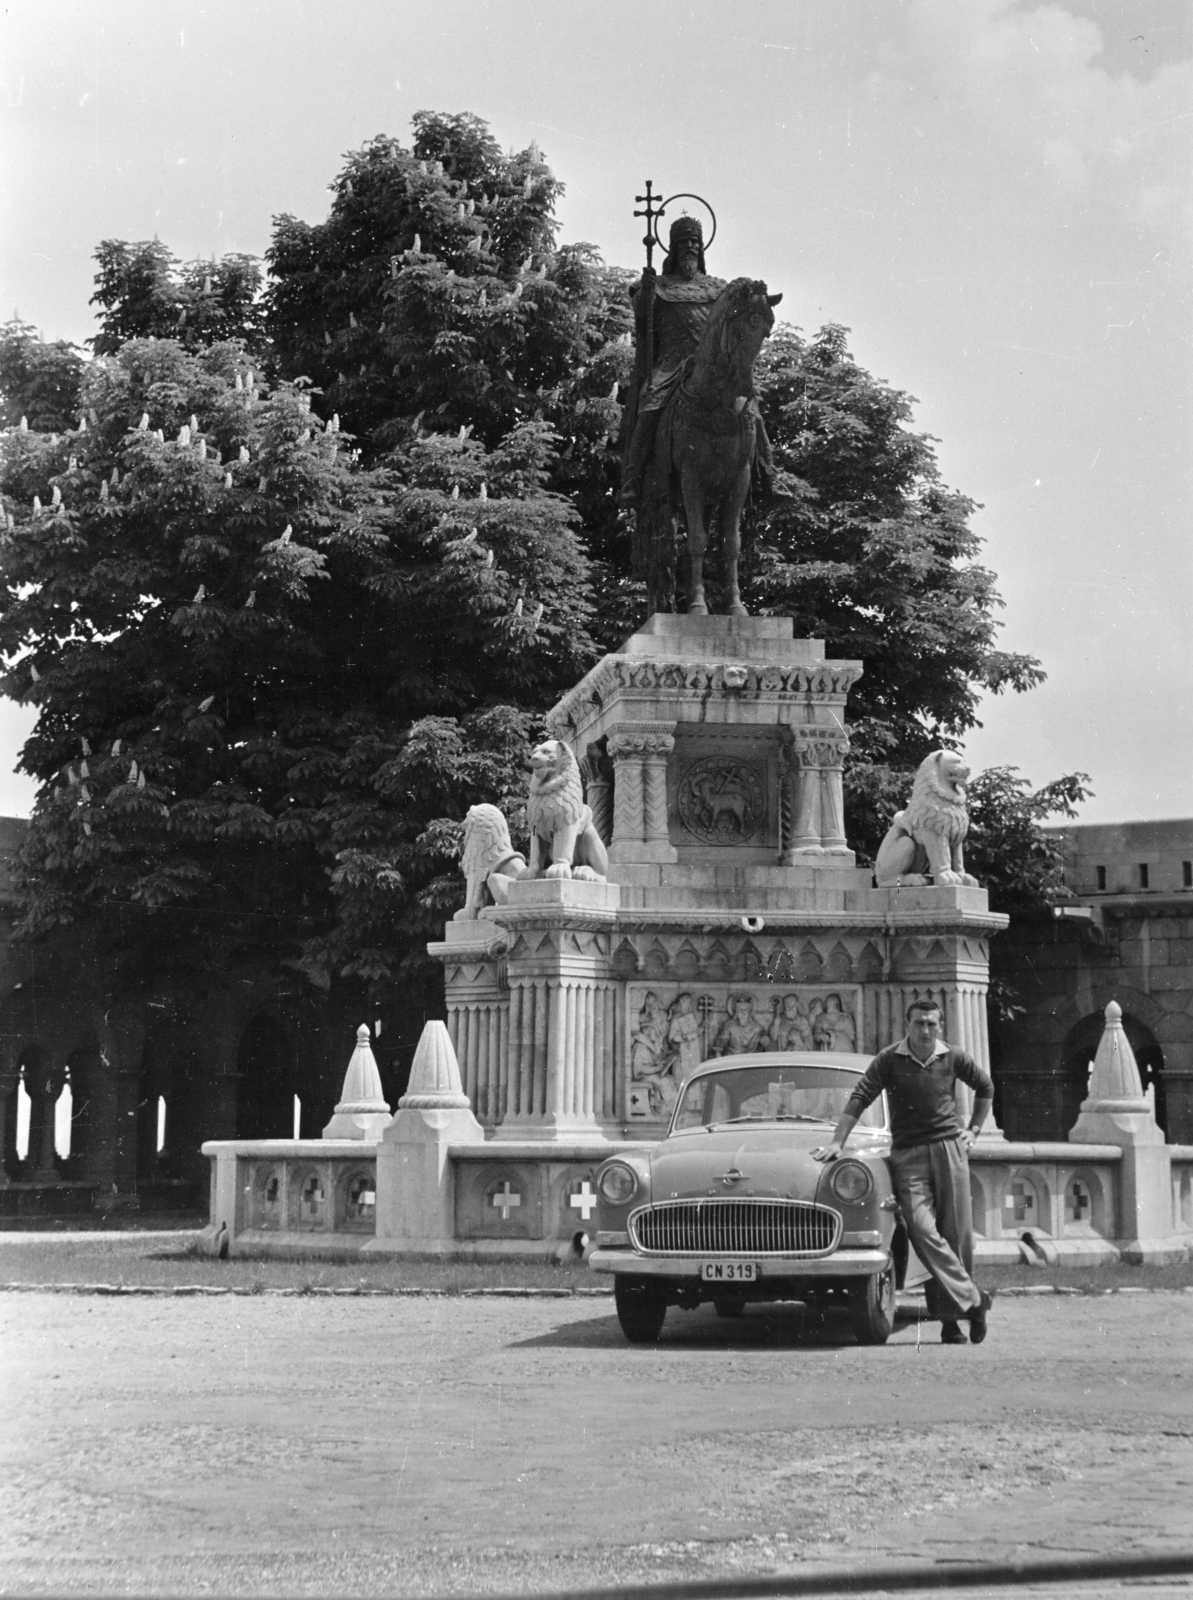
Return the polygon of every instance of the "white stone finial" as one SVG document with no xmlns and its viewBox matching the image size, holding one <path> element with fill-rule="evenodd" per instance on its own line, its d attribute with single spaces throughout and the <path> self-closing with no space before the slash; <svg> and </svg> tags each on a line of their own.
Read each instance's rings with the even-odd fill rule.
<svg viewBox="0 0 1193 1600">
<path fill-rule="evenodd" d="M 1105 1008 L 1105 1026 L 1096 1054 L 1090 1079 L 1089 1098 L 1098 1101 L 1138 1102 L 1141 1107 L 1144 1102 L 1142 1084 L 1136 1060 L 1122 1024 L 1122 1009 L 1116 1002 L 1110 1001 Z"/>
<path fill-rule="evenodd" d="M 379 1071 L 371 1049 L 369 1028 L 363 1024 L 357 1029 L 356 1046 L 350 1059 L 339 1101 L 332 1118 L 323 1131 L 324 1139 L 354 1139 L 370 1143 L 377 1143 L 391 1120 L 388 1103 L 384 1099 Z"/>
<path fill-rule="evenodd" d="M 399 1109 L 418 1109 L 422 1110 L 470 1108 L 470 1102 L 464 1092 L 458 1061 L 445 1022 L 431 1019 L 425 1024 L 412 1065 L 408 1089 L 399 1102 Z"/>
<path fill-rule="evenodd" d="M 1112 1000 L 1105 1008 L 1104 1028 L 1090 1072 L 1087 1096 L 1069 1136 L 1070 1142 L 1119 1144 L 1123 1148 L 1164 1143 L 1164 1137 L 1155 1120 L 1154 1099 L 1144 1095 L 1139 1070 L 1122 1022 L 1122 1009 Z"/>
</svg>

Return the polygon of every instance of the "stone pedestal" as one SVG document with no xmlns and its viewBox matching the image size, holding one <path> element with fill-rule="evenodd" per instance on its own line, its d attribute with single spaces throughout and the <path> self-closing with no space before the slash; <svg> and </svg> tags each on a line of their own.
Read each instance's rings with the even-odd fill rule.
<svg viewBox="0 0 1193 1600">
<path fill-rule="evenodd" d="M 455 1187 L 449 1152 L 454 1147 L 483 1143 L 484 1134 L 463 1091 L 457 1059 L 443 1022 L 427 1022 L 413 1063 L 409 1087 L 376 1149 L 376 1230 L 374 1239 L 362 1247 L 364 1253 L 452 1254 L 456 1248 Z"/>
<path fill-rule="evenodd" d="M 845 838 L 840 769 L 848 747 L 844 700 L 862 670 L 857 662 L 825 661 L 821 642 L 793 639 L 790 619 L 654 617 L 565 696 L 548 717 L 551 733 L 571 744 L 588 785 L 587 798 L 610 851 L 609 884 L 520 879 L 503 907 L 488 908 L 476 922 L 448 924 L 444 942 L 428 947 L 445 965 L 448 1024 L 469 1101 L 494 1144 L 658 1137 L 684 1075 L 740 1031 L 743 1049 L 817 1048 L 869 1054 L 903 1036 L 906 1005 L 929 996 L 941 1006 L 947 1039 L 990 1067 L 985 1005 L 990 937 L 1007 924 L 977 888 L 874 889 L 870 871 L 857 869 Z"/>
<path fill-rule="evenodd" d="M 1105 1009 L 1105 1026 L 1090 1073 L 1088 1096 L 1069 1135 L 1070 1143 L 1118 1146 L 1123 1151 L 1119 1185 L 1119 1216 L 1120 1252 L 1124 1260 L 1160 1262 L 1183 1253 L 1184 1245 L 1175 1239 L 1170 1152 L 1155 1118 L 1153 1096 L 1144 1094 L 1137 1063 L 1123 1027 L 1121 1007 L 1112 1000 Z"/>
</svg>

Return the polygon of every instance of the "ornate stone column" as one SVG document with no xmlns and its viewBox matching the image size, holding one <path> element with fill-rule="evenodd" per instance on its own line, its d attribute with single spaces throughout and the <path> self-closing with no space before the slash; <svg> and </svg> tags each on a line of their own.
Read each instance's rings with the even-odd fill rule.
<svg viewBox="0 0 1193 1600">
<path fill-rule="evenodd" d="M 589 744 L 585 755 L 579 764 L 585 787 L 585 798 L 592 811 L 593 824 L 603 843 L 608 847 L 613 835 L 613 765 L 599 743 Z"/>
<path fill-rule="evenodd" d="M 677 852 L 669 839 L 666 774 L 667 760 L 674 749 L 675 722 L 626 723 L 619 724 L 608 736 L 607 747 L 614 769 L 614 802 L 613 835 L 609 852 L 610 862 L 676 862 Z"/>
<path fill-rule="evenodd" d="M 644 751 L 644 838 L 647 843 L 668 846 L 672 860 L 676 854 L 670 847 L 668 820 L 667 781 L 667 760 L 675 748 L 674 725 L 669 730 L 663 729 L 646 735 L 643 741 Z"/>
<path fill-rule="evenodd" d="M 786 762 L 784 812 L 791 819 L 783 841 L 782 865 L 796 865 L 804 857 L 843 856 L 853 860 L 844 833 L 842 765 L 850 744 L 844 728 L 806 725 L 793 728 L 793 744 Z"/>
</svg>

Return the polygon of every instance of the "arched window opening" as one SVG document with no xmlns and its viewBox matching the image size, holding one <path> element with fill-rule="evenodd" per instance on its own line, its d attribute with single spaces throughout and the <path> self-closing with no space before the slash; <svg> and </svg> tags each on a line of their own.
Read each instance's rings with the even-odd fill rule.
<svg viewBox="0 0 1193 1600">
<path fill-rule="evenodd" d="M 16 1137 L 16 1158 L 23 1163 L 28 1159 L 32 1111 L 32 1102 L 26 1086 L 24 1066 L 22 1064 L 17 1090 Z"/>
<path fill-rule="evenodd" d="M 238 1138 L 274 1139 L 285 1138 L 294 1125 L 294 1103 L 297 1075 L 297 1054 L 293 1040 L 269 1013 L 261 1013 L 252 1019 L 242 1037 L 238 1053 L 238 1090 L 236 1132 Z"/>
<path fill-rule="evenodd" d="M 300 1096 L 295 1094 L 293 1098 L 293 1115 L 292 1136 L 294 1140 L 299 1140 L 302 1136 L 301 1128 L 302 1110 L 302 1102 Z"/>
<path fill-rule="evenodd" d="M 54 1125 L 55 1129 L 54 1142 L 56 1154 L 62 1162 L 68 1160 L 71 1154 L 73 1109 L 73 1096 L 69 1065 L 66 1070 L 64 1086 L 54 1106 Z"/>
<path fill-rule="evenodd" d="M 156 1153 L 160 1156 L 165 1147 L 167 1126 L 167 1103 L 164 1095 L 159 1095 L 157 1101 Z"/>
</svg>

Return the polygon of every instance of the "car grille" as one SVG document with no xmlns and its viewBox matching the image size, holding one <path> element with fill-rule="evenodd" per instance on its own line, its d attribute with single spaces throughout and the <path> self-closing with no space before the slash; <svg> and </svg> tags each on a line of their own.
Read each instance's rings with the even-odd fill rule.
<svg viewBox="0 0 1193 1600">
<path fill-rule="evenodd" d="M 661 1202 L 632 1214 L 628 1223 L 632 1245 L 643 1253 L 669 1255 L 826 1255 L 838 1245 L 842 1223 L 838 1212 L 806 1202 L 778 1200 L 725 1199 Z"/>
</svg>

